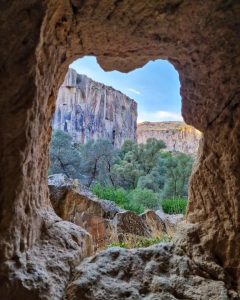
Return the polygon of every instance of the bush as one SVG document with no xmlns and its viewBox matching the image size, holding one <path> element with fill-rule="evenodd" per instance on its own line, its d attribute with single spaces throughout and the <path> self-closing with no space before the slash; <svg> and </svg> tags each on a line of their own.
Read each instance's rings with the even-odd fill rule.
<svg viewBox="0 0 240 300">
<path fill-rule="evenodd" d="M 136 189 L 131 191 L 128 196 L 129 201 L 130 205 L 142 207 L 144 209 L 158 209 L 160 204 L 160 198 L 158 194 L 153 192 L 153 191 L 148 189 L 144 189 L 136 188 Z"/>
<path fill-rule="evenodd" d="M 115 188 L 111 186 L 103 186 L 99 184 L 95 184 L 90 190 L 98 197 L 102 199 L 110 200 L 116 203 L 120 207 L 126 210 L 129 210 L 139 214 L 143 213 L 145 209 L 158 209 L 160 205 L 160 199 L 158 195 L 152 191 L 147 189 L 140 189 L 138 188 L 134 190 L 130 191 L 125 190 L 122 188 Z"/>
<path fill-rule="evenodd" d="M 115 188 L 111 186 L 103 186 L 98 183 L 94 185 L 91 189 L 92 192 L 98 197 L 102 199 L 110 200 L 114 202 L 120 207 L 126 210 L 129 210 L 139 214 L 144 212 L 144 208 L 140 205 L 134 203 L 130 203 L 128 197 L 128 191 L 127 191 L 122 188 Z"/>
<path fill-rule="evenodd" d="M 172 199 L 166 199 L 161 201 L 162 208 L 165 213 L 172 214 L 185 214 L 186 210 L 187 203 L 187 199 L 179 198 L 174 198 Z"/>
</svg>

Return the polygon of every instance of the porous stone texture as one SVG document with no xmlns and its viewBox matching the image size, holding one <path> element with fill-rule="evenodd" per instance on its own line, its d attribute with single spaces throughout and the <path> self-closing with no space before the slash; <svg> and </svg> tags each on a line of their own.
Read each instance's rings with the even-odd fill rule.
<svg viewBox="0 0 240 300">
<path fill-rule="evenodd" d="M 201 133 L 196 129 L 188 125 L 183 122 L 172 121 L 170 122 L 145 122 L 137 124 L 137 143 L 146 143 L 149 138 L 156 138 L 157 140 L 161 140 L 165 143 L 167 151 L 174 151 L 183 152 L 183 153 L 196 155 L 198 150 L 199 142 L 201 137 Z"/>
<path fill-rule="evenodd" d="M 76 59 L 86 55 L 95 55 L 100 65 L 106 70 L 117 70 L 126 72 L 142 66 L 149 61 L 160 58 L 169 60 L 178 71 L 181 84 L 182 110 L 184 121 L 202 132 L 203 138 L 199 153 L 199 158 L 191 178 L 189 203 L 186 220 L 195 224 L 197 231 L 191 241 L 186 242 L 186 233 L 178 239 L 177 247 L 184 246 L 184 253 L 194 260 L 202 261 L 201 270 L 206 271 L 208 261 L 218 266 L 224 274 L 223 280 L 228 290 L 233 289 L 240 291 L 240 187 L 239 183 L 240 173 L 240 102 L 239 98 L 240 62 L 239 29 L 240 2 L 219 0 L 203 1 L 175 0 L 151 1 L 70 0 L 58 1 L 54 0 L 44 1 L 37 0 L 21 1 L 0 1 L 0 38 L 2 45 L 1 49 L 0 88 L 0 232 L 0 299 L 55 299 L 61 299 L 64 289 L 73 271 L 70 267 L 77 257 L 70 257 L 67 250 L 71 249 L 70 240 L 58 243 L 58 235 L 50 233 L 49 223 L 50 215 L 54 213 L 48 197 L 47 177 L 48 161 L 48 148 L 51 132 L 50 126 L 58 89 L 63 81 L 70 63 Z M 47 264 L 49 255 L 59 250 L 66 259 L 52 260 L 51 267 L 47 269 L 48 280 L 33 276 L 30 269 L 26 268 L 28 262 L 35 261 L 36 268 Z M 207 287 L 210 293 L 219 293 L 221 282 L 214 275 L 208 285 L 197 286 L 203 291 Z M 174 285 L 176 290 L 182 286 L 193 292 L 198 288 L 190 280 L 185 284 Z M 67 267 L 60 278 L 57 272 L 50 272 L 58 267 L 59 260 Z M 112 261 L 106 252 L 102 254 L 104 265 L 110 265 Z M 43 256 L 45 242 L 56 245 Z M 181 271 L 181 267 L 176 268 L 171 264 L 173 272 L 169 280 Z M 86 282 L 92 281 L 91 287 L 98 288 L 94 277 L 87 277 Z M 121 264 L 126 268 L 132 255 L 126 250 L 126 264 Z M 160 271 L 155 269 L 158 278 L 167 280 Z M 65 228 L 65 235 L 71 235 L 71 227 Z M 60 233 L 65 223 L 57 222 Z M 137 276 L 132 286 L 141 284 Z M 98 264 L 91 263 L 92 268 L 100 270 Z M 64 283 L 60 290 L 56 281 Z M 116 292 L 114 298 L 118 294 L 117 289 L 112 288 L 111 293 Z M 26 287 L 25 276 L 31 279 Z M 75 244 L 77 253 L 82 249 Z M 163 285 L 159 282 L 155 290 Z M 147 269 L 155 265 L 150 263 Z M 136 270 L 142 266 L 137 264 Z M 222 299 L 226 299 L 226 291 Z"/>
<path fill-rule="evenodd" d="M 137 114 L 137 103 L 119 91 L 89 78 L 85 75 L 78 74 L 74 69 L 69 69 L 66 75 L 63 83 L 59 89 L 56 104 L 55 112 L 52 124 L 53 129 L 60 129 L 70 134 L 73 138 L 74 142 L 83 144 L 90 140 L 96 140 L 100 138 L 104 138 L 110 140 L 115 147 L 121 147 L 125 140 L 136 140 Z"/>
<path fill-rule="evenodd" d="M 112 248 L 93 257 L 85 260 L 76 270 L 72 283 L 68 286 L 65 300 L 89 299 L 114 300 L 124 299 L 138 300 L 142 299 L 149 300 L 172 300 L 181 299 L 202 300 L 209 299 L 213 300 L 234 299 L 238 299 L 237 294 L 233 291 L 229 291 L 224 282 L 224 276 L 223 272 L 218 266 L 213 263 L 205 264 L 202 270 L 200 264 L 189 258 L 180 249 L 176 249 L 172 244 L 162 244 L 144 249 L 129 250 L 118 248 Z"/>
</svg>

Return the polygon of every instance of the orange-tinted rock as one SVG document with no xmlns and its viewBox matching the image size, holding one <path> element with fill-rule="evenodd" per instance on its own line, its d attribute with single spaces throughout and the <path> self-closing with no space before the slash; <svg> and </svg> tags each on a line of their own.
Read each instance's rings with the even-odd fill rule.
<svg viewBox="0 0 240 300">
<path fill-rule="evenodd" d="M 178 71 L 181 83 L 182 111 L 185 122 L 203 132 L 203 142 L 201 147 L 199 161 L 195 168 L 190 184 L 190 197 L 186 221 L 194 223 L 195 233 L 191 241 L 186 243 L 187 232 L 177 247 L 184 247 L 184 253 L 197 261 L 200 268 L 194 264 L 186 281 L 181 280 L 174 282 L 176 293 L 172 297 L 191 298 L 182 291 L 198 291 L 197 298 L 205 298 L 204 292 L 208 286 L 208 295 L 219 292 L 214 298 L 220 299 L 221 295 L 231 298 L 230 286 L 239 291 L 240 281 L 240 187 L 239 183 L 240 173 L 240 109 L 239 92 L 240 68 L 239 25 L 240 1 L 198 1 L 176 0 L 150 1 L 114 1 L 105 0 L 73 1 L 38 0 L 20 1 L 0 1 L 1 14 L 0 39 L 2 43 L 0 77 L 0 152 L 1 156 L 0 165 L 0 299 L 61 299 L 76 262 L 76 256 L 71 256 L 65 249 L 71 249 L 71 228 L 58 221 L 49 224 L 50 215 L 54 214 L 48 196 L 47 178 L 48 160 L 48 145 L 51 133 L 50 127 L 57 91 L 63 80 L 69 64 L 75 59 L 87 55 L 94 55 L 105 70 L 117 70 L 126 72 L 142 66 L 149 61 L 159 58 L 168 59 Z M 150 283 L 151 290 L 140 285 L 144 276 L 136 277 L 134 283 L 138 292 L 147 291 L 151 297 L 159 297 L 159 290 L 165 277 L 153 267 L 154 263 L 143 270 L 151 270 L 159 276 Z M 37 271 L 49 263 L 49 253 L 61 252 L 63 257 L 51 261 L 46 271 L 47 276 L 34 276 L 28 265 L 34 260 Z M 193 284 L 188 277 L 204 271 L 208 280 Z M 56 225 L 60 233 L 63 227 L 69 239 L 59 240 L 58 235 L 50 232 Z M 88 279 L 89 285 L 99 291 L 101 280 L 96 276 Z M 126 269 L 132 256 L 126 251 L 127 260 L 121 262 L 121 268 Z M 179 263 L 177 270 L 171 263 L 173 275 L 184 270 L 183 264 Z M 106 252 L 104 259 L 105 265 L 112 267 L 112 261 Z M 63 268 L 61 274 L 49 271 L 58 268 L 60 260 Z M 112 298 L 119 296 L 118 290 L 111 285 Z M 220 289 L 226 282 L 228 291 Z M 88 268 L 99 267 L 92 262 Z M 82 249 L 76 244 L 76 253 Z M 209 261 L 214 267 L 208 270 Z M 135 272 L 140 265 L 137 260 Z M 98 285 L 93 282 L 98 278 Z M 51 245 L 47 250 L 45 244 Z"/>
<path fill-rule="evenodd" d="M 156 237 L 160 237 L 165 234 L 167 233 L 167 228 L 165 222 L 157 215 L 155 211 L 153 211 L 149 210 L 142 214 L 141 217 L 143 221 L 146 225 L 151 236 L 151 237 L 155 238 Z"/>
<path fill-rule="evenodd" d="M 171 122 L 147 122 L 139 123 L 137 127 L 137 139 L 138 143 L 146 143 L 147 139 L 152 138 L 156 138 L 157 140 L 161 140 L 165 143 L 167 151 L 175 151 L 182 152 L 188 154 L 192 154 L 196 155 L 198 150 L 199 142 L 201 137 L 201 133 L 193 127 L 188 125 L 183 122 L 177 122 L 173 121 Z"/>
<path fill-rule="evenodd" d="M 82 227 L 90 233 L 93 239 L 94 245 L 96 249 L 101 248 L 111 242 L 109 241 L 111 234 L 111 227 L 109 221 L 113 216 L 121 210 L 109 201 L 100 200 L 85 188 L 81 187 L 74 188 L 74 186 L 64 186 L 49 185 L 50 193 L 50 199 L 54 209 L 59 216 L 64 219 L 72 222 Z"/>
<path fill-rule="evenodd" d="M 125 211 L 123 212 L 117 213 L 111 223 L 112 223 L 112 230 L 115 238 L 120 241 L 120 242 L 125 240 L 124 236 L 131 235 L 145 237 L 150 237 L 150 233 L 147 227 L 142 218 L 133 212 L 129 211 Z"/>
</svg>

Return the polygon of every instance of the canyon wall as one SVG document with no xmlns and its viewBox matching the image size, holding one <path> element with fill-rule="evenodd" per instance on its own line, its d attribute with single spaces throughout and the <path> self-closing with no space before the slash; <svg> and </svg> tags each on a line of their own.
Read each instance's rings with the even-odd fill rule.
<svg viewBox="0 0 240 300">
<path fill-rule="evenodd" d="M 100 138 L 106 138 L 112 141 L 114 147 L 120 147 L 126 139 L 136 140 L 137 103 L 122 93 L 109 86 L 96 82 L 84 75 L 80 75 L 73 69 L 69 69 L 67 73 L 64 81 L 59 90 L 57 100 L 55 113 L 52 125 L 53 129 L 60 129 L 70 134 L 75 142 L 80 143 L 85 143 L 91 139 L 96 140 Z"/>
<path fill-rule="evenodd" d="M 183 122 L 175 121 L 170 122 L 145 122 L 138 124 L 137 129 L 137 139 L 138 143 L 146 143 L 147 139 L 151 138 L 155 138 L 159 140 L 163 140 L 166 145 L 166 149 L 170 151 L 177 151 L 182 152 L 188 154 L 196 154 L 198 149 L 199 141 L 201 137 L 201 132 L 193 127 L 188 125 Z"/>
</svg>

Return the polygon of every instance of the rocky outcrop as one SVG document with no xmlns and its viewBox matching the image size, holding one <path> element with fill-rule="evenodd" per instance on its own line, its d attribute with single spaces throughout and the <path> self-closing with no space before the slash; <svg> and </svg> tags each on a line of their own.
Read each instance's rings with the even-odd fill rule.
<svg viewBox="0 0 240 300">
<path fill-rule="evenodd" d="M 137 143 L 146 143 L 147 139 L 151 138 L 155 138 L 158 140 L 164 141 L 167 150 L 171 151 L 175 151 L 182 152 L 188 154 L 194 154 L 196 155 L 198 148 L 201 135 L 200 131 L 188 125 L 183 122 L 172 121 L 170 122 L 145 122 L 137 124 Z"/>
<path fill-rule="evenodd" d="M 49 183 L 50 199 L 54 209 L 58 216 L 65 220 L 71 221 L 85 229 L 92 236 L 93 242 L 93 246 L 95 250 L 103 248 L 110 243 L 112 234 L 112 227 L 110 221 L 118 213 L 122 211 L 111 202 L 106 200 L 101 200 L 94 196 L 88 189 L 81 185 L 75 180 L 69 180 L 63 175 L 64 180 L 60 182 L 56 179 L 60 178 L 60 174 L 50 176 Z M 55 176 L 56 180 L 52 180 Z M 57 182 L 57 184 L 52 184 Z"/>
<path fill-rule="evenodd" d="M 209 262 L 204 265 L 200 262 L 196 262 L 185 255 L 184 251 L 177 249 L 171 244 L 162 244 L 144 249 L 130 250 L 115 248 L 110 249 L 86 260 L 76 268 L 76 272 L 70 285 L 68 286 L 65 299 L 68 300 L 87 299 L 116 300 L 124 300 L 128 299 L 135 300 L 148 300 L 167 299 L 175 300 L 180 299 L 203 300 L 207 299 L 216 300 L 239 299 L 237 295 L 234 291 L 230 291 L 224 282 L 224 277 L 223 270 L 214 263 Z"/>
<path fill-rule="evenodd" d="M 65 220 L 70 221 L 80 226 L 92 235 L 94 250 L 104 249 L 108 245 L 114 243 L 126 243 L 130 246 L 136 244 L 136 242 L 149 238 L 160 238 L 165 235 L 173 236 L 176 230 L 178 223 L 183 220 L 183 215 L 178 218 L 164 213 L 163 211 L 147 211 L 140 215 L 130 211 L 126 211 L 118 207 L 111 201 L 99 199 L 94 195 L 84 186 L 80 184 L 78 180 L 74 180 L 68 179 L 64 174 L 57 174 L 49 176 L 49 183 L 50 199 L 54 209 L 58 216 Z"/>
<path fill-rule="evenodd" d="M 69 65 L 73 60 L 86 55 L 94 55 L 104 70 L 115 70 L 126 72 L 141 67 L 149 61 L 161 58 L 169 60 L 178 71 L 181 84 L 182 112 L 185 122 L 203 132 L 203 140 L 199 154 L 199 158 L 190 181 L 190 195 L 186 221 L 194 223 L 195 233 L 187 226 L 187 232 L 182 234 L 175 247 L 185 249 L 178 264 L 171 262 L 172 252 L 168 252 L 171 272 L 163 273 L 160 265 L 154 263 L 161 255 L 162 246 L 149 257 L 148 264 L 134 263 L 135 271 L 129 274 L 142 274 L 127 279 L 134 290 L 135 286 L 144 287 L 144 274 L 154 274 L 151 286 L 158 292 L 170 283 L 175 298 L 182 298 L 175 293 L 184 289 L 184 299 L 187 291 L 199 291 L 199 298 L 206 299 L 204 292 L 212 299 L 218 292 L 217 299 L 231 299 L 231 288 L 240 291 L 240 154 L 240 107 L 239 94 L 240 68 L 239 25 L 240 1 L 205 1 L 169 0 L 155 1 L 97 1 L 93 0 L 45 1 L 38 0 L 20 1 L 1 1 L 0 28 L 1 52 L 0 83 L 0 171 L 0 298 L 11 300 L 61 299 L 74 271 L 74 267 L 82 244 L 75 243 L 75 255 L 69 255 L 69 251 L 74 251 L 71 244 L 73 240 L 71 227 L 56 217 L 49 201 L 47 182 L 48 158 L 48 146 L 51 134 L 50 126 L 58 89 L 63 81 Z M 110 268 L 105 277 L 110 284 L 105 284 L 103 290 L 110 286 L 112 298 L 119 296 L 119 291 L 128 287 L 126 281 L 119 282 L 115 274 L 120 277 L 108 252 L 103 252 L 100 264 L 92 262 L 79 267 L 87 271 L 90 267 L 96 273 L 83 273 L 77 278 L 87 290 L 90 285 L 92 295 L 100 292 L 101 281 L 97 274 Z M 129 262 L 138 256 L 136 252 L 124 251 L 121 269 L 127 269 Z M 189 256 L 194 263 L 186 281 L 179 277 L 186 269 L 181 262 L 188 261 Z M 201 265 L 201 272 L 207 277 L 197 276 L 196 281 L 191 280 L 195 264 Z M 34 260 L 36 271 L 45 266 L 47 276 L 35 276 L 36 272 L 29 267 Z M 61 253 L 66 259 L 48 259 L 55 252 Z M 57 272 L 60 261 L 63 265 L 61 274 Z M 90 294 L 84 298 L 94 299 Z M 113 279 L 118 283 L 115 289 Z M 190 240 L 187 233 L 193 235 Z M 152 297 L 151 293 L 145 297 Z M 85 291 L 80 289 L 84 296 Z"/>
<path fill-rule="evenodd" d="M 149 231 L 146 225 L 141 217 L 134 213 L 130 211 L 123 211 L 125 212 L 117 213 L 112 222 L 113 234 L 113 241 L 126 242 L 130 237 L 134 236 L 149 237 L 151 236 Z"/>
<path fill-rule="evenodd" d="M 85 75 L 78 74 L 74 69 L 69 69 L 63 83 L 59 89 L 56 104 L 56 108 L 52 124 L 53 129 L 60 129 L 70 134 L 75 142 L 80 143 L 85 143 L 91 139 L 95 140 L 101 138 L 109 139 L 115 147 L 120 147 L 126 139 L 136 140 L 137 103 L 119 91 L 103 84 L 92 80 Z"/>
</svg>

